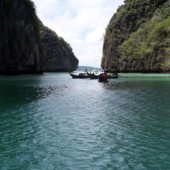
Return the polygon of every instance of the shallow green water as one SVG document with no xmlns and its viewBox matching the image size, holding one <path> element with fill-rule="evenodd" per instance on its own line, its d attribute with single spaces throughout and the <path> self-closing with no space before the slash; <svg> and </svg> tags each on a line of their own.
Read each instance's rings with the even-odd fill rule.
<svg viewBox="0 0 170 170">
<path fill-rule="evenodd" d="M 123 77 L 119 79 L 113 80 L 105 84 L 99 83 L 95 80 L 72 80 L 68 74 L 46 74 L 39 76 L 0 77 L 0 170 L 103 170 L 120 170 L 137 169 L 141 170 L 146 169 L 150 170 L 165 169 L 170 169 L 170 77 L 144 78 L 132 78 Z"/>
</svg>

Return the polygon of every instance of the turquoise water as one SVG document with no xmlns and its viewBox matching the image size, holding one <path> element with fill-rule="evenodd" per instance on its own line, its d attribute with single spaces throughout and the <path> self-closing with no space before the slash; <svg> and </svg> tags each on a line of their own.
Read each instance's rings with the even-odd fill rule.
<svg viewBox="0 0 170 170">
<path fill-rule="evenodd" d="M 74 80 L 67 74 L 46 74 L 37 76 L 0 77 L 0 170 L 117 170 L 126 170 L 130 169 L 149 170 L 159 170 L 170 169 L 170 78 L 166 77 L 152 78 L 140 78 L 136 79 L 123 77 L 119 79 L 112 80 L 105 84 L 96 82 L 98 80 Z"/>
</svg>

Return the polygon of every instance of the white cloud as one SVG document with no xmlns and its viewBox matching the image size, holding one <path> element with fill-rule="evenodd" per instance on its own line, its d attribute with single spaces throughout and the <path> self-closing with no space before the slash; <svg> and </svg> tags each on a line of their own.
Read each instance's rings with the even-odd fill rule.
<svg viewBox="0 0 170 170">
<path fill-rule="evenodd" d="M 94 44 L 99 41 L 102 41 L 102 36 L 104 32 L 104 29 L 102 28 L 98 28 L 94 29 L 88 33 L 87 32 L 86 38 L 86 42 L 90 44 Z"/>
<path fill-rule="evenodd" d="M 116 11 L 117 7 L 123 4 L 123 0 L 80 0 L 33 0 L 37 8 L 37 13 L 39 17 L 43 22 L 47 26 L 55 31 L 60 36 L 61 36 L 71 45 L 76 56 L 79 60 L 79 65 L 100 66 L 102 55 L 103 36 L 106 28 L 111 18 Z"/>
</svg>

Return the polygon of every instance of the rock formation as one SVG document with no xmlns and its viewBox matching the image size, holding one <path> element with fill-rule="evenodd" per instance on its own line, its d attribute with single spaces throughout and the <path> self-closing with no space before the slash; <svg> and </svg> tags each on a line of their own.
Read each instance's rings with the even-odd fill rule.
<svg viewBox="0 0 170 170">
<path fill-rule="evenodd" d="M 1 0 L 0 3 L 0 60 L 0 74 L 7 74 L 34 73 L 38 73 L 42 72 L 43 61 L 42 56 L 42 52 L 39 33 L 39 28 L 36 14 L 34 5 L 32 1 L 28 0 L 14 0 L 16 1 L 8 0 Z"/>
<path fill-rule="evenodd" d="M 41 27 L 40 31 L 41 39 L 43 45 L 44 53 L 44 70 L 48 72 L 72 71 L 77 69 L 78 65 L 78 60 L 75 56 L 70 45 L 61 37 L 58 36 L 55 32 L 50 29 L 46 27 L 41 23 L 40 22 Z"/>
<path fill-rule="evenodd" d="M 103 53 L 102 63 L 101 64 L 103 68 L 107 68 L 118 71 L 123 72 L 163 72 L 170 71 L 170 8 L 170 4 L 169 0 L 147 0 L 143 1 L 139 0 L 125 0 L 125 4 L 120 7 L 111 19 L 109 25 L 107 26 L 106 33 L 104 38 Z"/>
<path fill-rule="evenodd" d="M 78 66 L 78 59 L 74 55 L 72 49 L 68 43 L 62 38 L 58 37 L 56 33 L 43 25 L 37 17 L 35 8 L 34 3 L 30 0 L 14 0 L 16 1 L 8 0 L 1 0 L 0 3 L 0 65 L 0 74 L 10 74 L 8 75 L 17 74 L 32 74 L 41 73 L 45 70 L 46 71 L 70 71 L 75 70 Z"/>
</svg>

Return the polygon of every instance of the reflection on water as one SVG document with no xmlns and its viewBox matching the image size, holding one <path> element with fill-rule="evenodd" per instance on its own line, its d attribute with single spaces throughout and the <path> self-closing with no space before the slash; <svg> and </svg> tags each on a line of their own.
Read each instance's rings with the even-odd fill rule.
<svg viewBox="0 0 170 170">
<path fill-rule="evenodd" d="M 61 95 L 67 87 L 66 85 L 60 86 L 62 85 L 58 85 L 55 81 L 55 86 L 54 84 L 54 80 L 51 80 L 50 78 L 46 80 L 47 82 L 41 80 L 42 76 L 32 76 L 34 77 L 29 76 L 23 77 L 24 76 L 20 76 L 18 77 L 1 77 L 0 82 L 0 103 L 5 106 L 9 109 L 13 107 L 20 106 L 22 106 L 22 104 L 27 104 L 34 101 L 37 101 L 43 98 L 48 98 L 49 96 L 56 95 Z"/>
<path fill-rule="evenodd" d="M 162 79 L 146 80 L 121 78 L 123 79 L 113 80 L 105 84 L 99 83 L 95 80 L 73 80 L 66 74 L 45 74 L 42 76 L 30 76 L 26 77 L 22 76 L 16 77 L 0 78 L 0 161 L 0 169 L 42 169 L 46 170 L 61 169 L 77 170 L 84 169 L 168 169 L 170 157 L 170 138 L 169 127 L 170 116 L 169 107 L 170 81 Z"/>
</svg>

